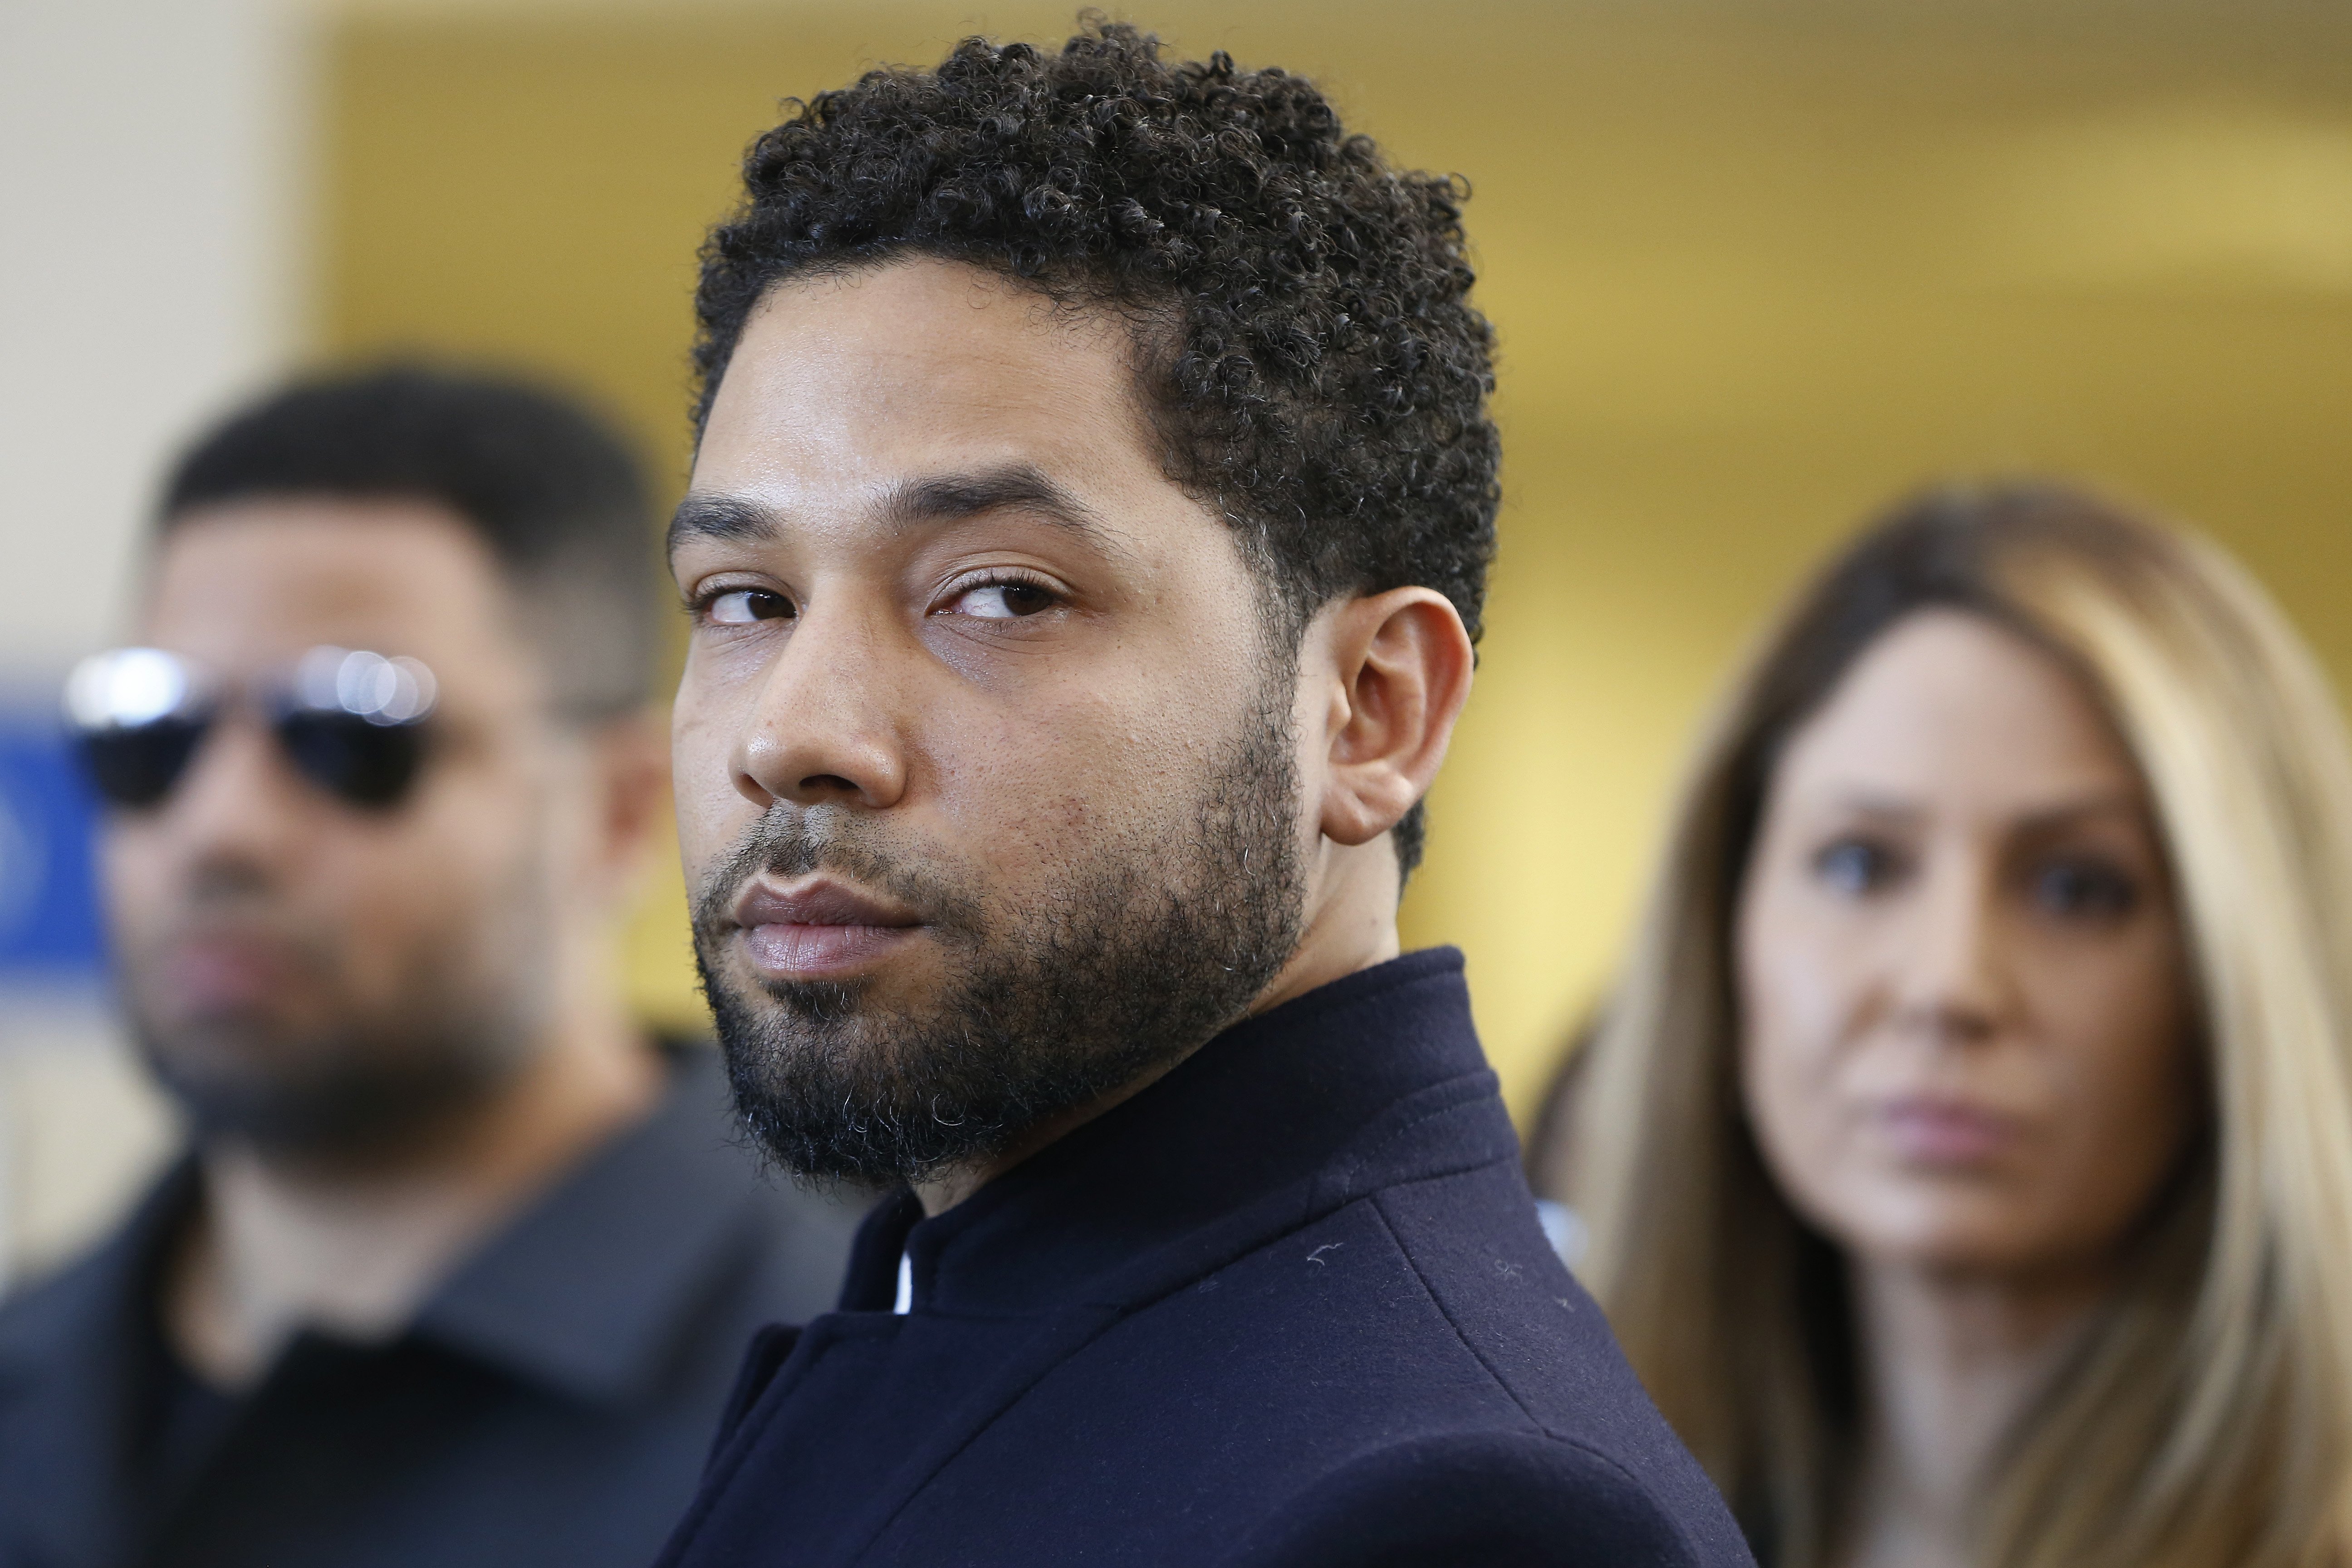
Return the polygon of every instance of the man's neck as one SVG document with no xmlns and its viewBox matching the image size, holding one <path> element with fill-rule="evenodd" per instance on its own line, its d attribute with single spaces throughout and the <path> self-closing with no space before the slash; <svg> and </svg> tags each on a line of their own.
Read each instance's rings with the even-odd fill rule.
<svg viewBox="0 0 2352 1568">
<path fill-rule="evenodd" d="M 1348 848 L 1322 842 L 1306 924 L 1293 954 L 1246 1011 L 1252 1017 L 1355 973 L 1398 957 L 1402 950 L 1395 915 L 1401 884 L 1396 859 L 1386 836 L 1370 844 Z M 936 1216 L 1066 1134 L 1146 1089 L 1185 1059 L 1181 1056 L 1159 1064 L 1111 1093 L 1039 1121 L 1002 1152 L 983 1161 L 950 1168 L 914 1188 L 927 1216 Z"/>
<path fill-rule="evenodd" d="M 434 1287 L 478 1244 L 591 1149 L 648 1111 L 660 1091 L 658 1059 L 619 1016 L 571 1022 L 497 1091 L 381 1158 L 353 1162 L 277 1155 L 240 1142 L 222 1141 L 201 1151 L 204 1201 L 164 1278 L 163 1321 L 174 1348 L 192 1371 L 216 1385 L 238 1389 L 257 1381 L 291 1335 L 309 1326 L 367 1342 L 396 1337 Z"/>
<path fill-rule="evenodd" d="M 1398 957 L 1402 950 L 1396 917 L 1402 885 L 1396 858 L 1388 836 L 1369 844 L 1345 847 L 1322 841 L 1315 881 L 1318 895 L 1310 900 L 1305 929 L 1289 960 L 1251 1005 L 1249 1015 L 1256 1016 L 1355 973 Z"/>
</svg>

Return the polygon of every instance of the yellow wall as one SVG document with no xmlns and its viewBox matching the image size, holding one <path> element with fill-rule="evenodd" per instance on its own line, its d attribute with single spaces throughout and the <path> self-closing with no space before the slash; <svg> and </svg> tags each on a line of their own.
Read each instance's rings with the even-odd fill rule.
<svg viewBox="0 0 2352 1568">
<path fill-rule="evenodd" d="M 1480 688 L 1435 800 L 1431 861 L 1406 900 L 1408 941 L 1464 945 L 1488 1046 L 1522 1113 L 1616 953 L 1684 740 L 1711 687 L 1768 606 L 1864 511 L 1930 474 L 2053 468 L 2087 475 L 2202 523 L 2270 581 L 2343 681 L 2352 659 L 2352 22 L 2285 4 L 1790 5 L 1770 19 L 1682 0 L 1570 5 L 1180 3 L 1137 14 L 1180 46 L 1310 73 L 1402 161 L 1468 174 L 1484 305 L 1500 327 L 1508 502 Z M 819 90 L 877 59 L 930 61 L 961 31 L 1058 37 L 1071 13 L 1059 5 L 867 5 L 449 14 L 382 1 L 331 30 L 325 111 L 320 346 L 334 351 L 421 345 L 520 357 L 601 395 L 679 475 L 692 253 L 701 228 L 730 201 L 735 158 L 784 95 Z M 673 877 L 638 942 L 639 991 L 653 1013 L 691 1017 Z"/>
</svg>

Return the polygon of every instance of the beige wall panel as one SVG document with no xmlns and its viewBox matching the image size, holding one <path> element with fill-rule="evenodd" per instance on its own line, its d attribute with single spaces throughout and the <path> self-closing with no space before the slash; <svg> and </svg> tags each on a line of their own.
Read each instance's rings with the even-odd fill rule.
<svg viewBox="0 0 2352 1568">
<path fill-rule="evenodd" d="M 1311 73 L 1403 161 L 1468 174 L 1485 304 L 1500 327 L 1508 499 L 1481 686 L 1436 798 L 1431 862 L 1406 901 L 1408 940 L 1462 943 L 1490 1050 L 1523 1112 L 1617 953 L 1679 754 L 1710 689 L 1765 612 L 1863 512 L 1931 475 L 2051 468 L 2084 475 L 2201 522 L 2262 573 L 2345 679 L 2352 657 L 2352 30 L 2331 11 L 2256 5 L 1787 7 L 1771 22 L 1700 6 L 1184 4 L 1146 14 L 1178 44 Z M 735 160 L 782 97 L 839 83 L 875 59 L 929 61 L 970 26 L 1041 37 L 1066 30 L 1063 7 L 876 5 L 731 12 L 535 11 L 504 19 L 391 7 L 344 23 L 331 40 L 323 284 L 328 347 L 428 345 L 516 356 L 555 368 L 618 408 L 678 476 L 693 246 L 731 197 Z M 647 1007 L 689 1017 L 676 897 L 648 911 L 638 963 Z"/>
</svg>

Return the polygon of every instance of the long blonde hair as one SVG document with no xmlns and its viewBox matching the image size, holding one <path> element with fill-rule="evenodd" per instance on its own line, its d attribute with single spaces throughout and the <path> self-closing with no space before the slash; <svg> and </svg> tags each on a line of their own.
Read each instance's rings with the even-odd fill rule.
<svg viewBox="0 0 2352 1568">
<path fill-rule="evenodd" d="M 1858 1375 L 1843 1266 L 1832 1245 L 1801 1221 L 1769 1177 L 1737 1092 L 1731 918 L 1776 754 L 1872 640 L 1913 611 L 1943 605 L 1987 616 L 2060 657 L 2101 700 L 2147 782 L 2179 888 L 2211 1092 L 2209 1131 L 2140 1234 L 2124 1284 L 2084 1343 L 2012 1432 L 1984 1484 L 1979 1561 L 1989 1568 L 2234 1568 L 2352 1563 L 2347 1473 L 2352 1470 L 2352 750 L 2326 679 L 2265 594 L 2218 549 L 2072 491 L 2042 486 L 1935 493 L 1870 530 L 1794 605 L 1731 690 L 1695 759 L 1645 917 L 1578 1097 L 1567 1168 L 1591 1239 L 1580 1268 L 1660 1406 L 1726 1492 L 1774 1568 L 1817 1568 L 1832 1559 L 1857 1465 Z"/>
</svg>

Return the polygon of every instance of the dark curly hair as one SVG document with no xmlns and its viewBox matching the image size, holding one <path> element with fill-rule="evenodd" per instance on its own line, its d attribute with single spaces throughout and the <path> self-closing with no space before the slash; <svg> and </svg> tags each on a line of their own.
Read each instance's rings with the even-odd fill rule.
<svg viewBox="0 0 2352 1568">
<path fill-rule="evenodd" d="M 934 70 L 883 69 L 800 104 L 747 153 L 744 203 L 706 242 L 697 301 L 699 428 L 750 312 L 778 280 L 922 255 L 985 267 L 1066 304 L 1120 311 L 1138 332 L 1143 395 L 1171 478 L 1227 518 L 1265 584 L 1291 646 L 1317 608 L 1337 597 L 1419 584 L 1444 593 L 1477 637 L 1498 501 L 1498 437 L 1485 405 L 1492 386 L 1492 329 L 1472 306 L 1459 179 L 1392 170 L 1369 138 L 1349 132 L 1313 85 L 1276 69 L 1240 70 L 1222 51 L 1203 62 L 1165 63 L 1153 36 L 1085 17 L 1058 54 L 968 38 Z M 1394 832 L 1406 871 L 1421 856 L 1420 806 Z"/>
</svg>

